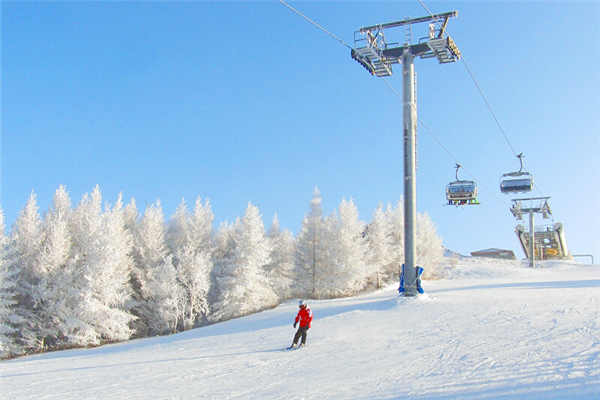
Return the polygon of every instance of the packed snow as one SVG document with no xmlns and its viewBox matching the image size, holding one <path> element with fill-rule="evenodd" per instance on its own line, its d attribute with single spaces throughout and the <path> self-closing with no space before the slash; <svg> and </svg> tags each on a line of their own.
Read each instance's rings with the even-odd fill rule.
<svg viewBox="0 0 600 400">
<path fill-rule="evenodd" d="M 308 302 L 315 316 L 305 349 L 286 351 L 296 330 L 292 326 L 298 308 L 296 299 L 269 311 L 168 336 L 136 340 L 87 349 L 68 350 L 22 357 L 0 363 L 2 399 L 308 399 L 446 399 L 523 398 L 600 399 L 600 266 L 579 264 L 566 261 L 540 262 L 536 268 L 529 268 L 526 261 L 508 261 L 465 257 L 445 259 L 445 279 L 422 282 L 426 293 L 413 298 L 399 297 L 395 286 L 356 297 Z"/>
</svg>

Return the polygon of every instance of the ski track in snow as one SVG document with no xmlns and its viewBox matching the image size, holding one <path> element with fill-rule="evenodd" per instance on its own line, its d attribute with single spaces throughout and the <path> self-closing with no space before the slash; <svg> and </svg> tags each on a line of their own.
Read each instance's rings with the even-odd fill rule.
<svg viewBox="0 0 600 400">
<path fill-rule="evenodd" d="M 422 283 L 427 294 L 412 298 L 398 297 L 395 287 L 351 298 L 309 302 L 316 317 L 308 336 L 308 347 L 295 351 L 282 351 L 291 341 L 295 330 L 292 326 L 297 307 L 295 301 L 287 302 L 270 311 L 170 336 L 129 341 L 90 349 L 70 350 L 24 357 L 1 362 L 1 399 L 406 399 L 486 399 L 490 398 L 565 399 L 600 399 L 600 266 L 563 262 L 543 263 L 545 268 L 527 268 L 525 262 L 463 258 L 455 267 L 447 266 L 447 279 Z"/>
</svg>

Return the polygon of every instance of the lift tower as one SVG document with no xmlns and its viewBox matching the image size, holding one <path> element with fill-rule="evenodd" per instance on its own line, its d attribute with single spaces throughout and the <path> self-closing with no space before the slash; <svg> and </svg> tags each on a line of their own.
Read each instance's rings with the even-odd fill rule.
<svg viewBox="0 0 600 400">
<path fill-rule="evenodd" d="M 457 10 L 450 12 L 360 28 L 355 34 L 355 46 L 350 55 L 372 75 L 379 77 L 392 76 L 392 64 L 402 63 L 403 89 L 404 186 L 405 205 L 404 209 L 405 229 L 405 261 L 404 266 L 405 296 L 409 297 L 417 295 L 416 240 L 416 133 L 417 113 L 415 97 L 414 66 L 414 58 L 436 58 L 440 64 L 453 62 L 460 58 L 460 52 L 452 40 L 445 31 L 449 18 L 458 16 Z M 385 29 L 393 28 L 405 26 L 406 38 L 404 45 L 390 44 L 386 42 L 384 33 Z M 429 22 L 429 36 L 419 40 L 418 44 L 412 44 L 412 24 Z"/>
</svg>

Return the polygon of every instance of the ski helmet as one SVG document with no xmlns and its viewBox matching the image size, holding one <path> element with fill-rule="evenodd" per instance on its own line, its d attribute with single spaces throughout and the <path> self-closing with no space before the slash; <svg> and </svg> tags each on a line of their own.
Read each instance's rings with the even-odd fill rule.
<svg viewBox="0 0 600 400">
<path fill-rule="evenodd" d="M 306 301 L 302 300 L 300 300 L 299 303 L 299 307 L 306 307 L 307 305 Z"/>
</svg>

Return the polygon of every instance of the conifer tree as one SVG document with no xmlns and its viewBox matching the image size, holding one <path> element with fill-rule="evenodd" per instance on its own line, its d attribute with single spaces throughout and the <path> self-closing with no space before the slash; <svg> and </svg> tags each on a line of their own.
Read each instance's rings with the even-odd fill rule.
<svg viewBox="0 0 600 400">
<path fill-rule="evenodd" d="M 327 219 L 323 217 L 323 212 L 321 203 L 322 199 L 319 191 L 316 187 L 310 205 L 310 210 L 305 216 L 302 223 L 301 230 L 297 238 L 297 245 L 295 255 L 296 270 L 298 279 L 297 284 L 298 290 L 302 295 L 315 299 L 327 297 L 327 289 L 330 283 L 326 280 L 331 258 L 331 248 L 328 242 L 330 235 L 333 222 L 331 218 Z"/>
<path fill-rule="evenodd" d="M 161 204 L 159 200 L 155 204 L 148 206 L 141 221 L 135 226 L 134 233 L 134 285 L 136 301 L 135 313 L 140 319 L 138 329 L 142 329 L 151 335 L 175 332 L 181 316 L 179 310 L 182 291 L 177 281 L 177 276 L 175 268 L 172 263 L 172 257 L 166 242 L 166 228 Z"/>
<path fill-rule="evenodd" d="M 292 297 L 291 287 L 295 277 L 294 267 L 294 239 L 292 234 L 288 229 L 281 230 L 276 214 L 273 219 L 268 233 L 268 237 L 272 244 L 271 262 L 265 268 L 269 282 L 273 290 L 277 295 L 279 300 L 286 300 Z"/>
<path fill-rule="evenodd" d="M 18 345 L 26 351 L 43 348 L 44 344 L 40 328 L 41 324 L 40 313 L 41 303 L 39 287 L 45 272 L 40 267 L 39 258 L 42 240 L 41 231 L 41 221 L 36 196 L 33 192 L 20 212 L 16 220 L 10 235 L 9 272 L 16 275 L 16 301 L 15 314 L 21 323 L 18 327 L 16 339 Z"/>
<path fill-rule="evenodd" d="M 213 266 L 211 256 L 208 252 L 195 250 L 193 244 L 188 244 L 181 247 L 177 248 L 174 255 L 178 261 L 178 265 L 176 270 L 176 274 L 179 284 L 183 290 L 182 295 L 184 300 L 181 317 L 184 331 L 193 328 L 202 322 L 209 312 L 209 307 L 207 298 L 210 288 L 210 276 Z"/>
<path fill-rule="evenodd" d="M 225 258 L 221 258 L 215 275 L 217 286 L 217 301 L 214 305 L 213 321 L 220 321 L 239 317 L 273 307 L 277 304 L 277 297 L 269 284 L 266 274 L 265 268 L 270 262 L 272 246 L 266 235 L 265 229 L 258 208 L 249 203 L 242 219 L 237 219 L 233 232 L 227 230 L 224 234 L 229 236 L 227 250 L 224 254 Z"/>
<path fill-rule="evenodd" d="M 422 279 L 440 278 L 439 266 L 443 256 L 442 238 L 437 235 L 437 229 L 428 213 L 422 214 L 417 215 L 416 241 L 417 249 L 417 264 L 424 269 Z"/>
<path fill-rule="evenodd" d="M 74 249 L 77 263 L 74 284 L 74 291 L 78 301 L 74 316 L 69 325 L 69 338 L 71 343 L 79 345 L 97 345 L 104 341 L 117 341 L 129 339 L 133 332 L 129 324 L 135 318 L 126 307 L 133 293 L 130 284 L 130 275 L 132 266 L 131 249 L 132 238 L 126 230 L 121 195 L 113 208 L 107 206 L 106 213 L 102 213 L 100 189 L 97 185 L 91 195 L 85 195 L 74 213 Z"/>
<path fill-rule="evenodd" d="M 14 307 L 16 303 L 15 296 L 15 274 L 8 269 L 7 256 L 8 239 L 5 235 L 4 214 L 2 209 L 0 209 L 0 359 L 6 357 L 19 354 L 20 350 L 14 341 L 15 327 L 19 325 L 18 321 L 16 318 Z"/>
<path fill-rule="evenodd" d="M 213 268 L 213 256 L 214 248 L 213 229 L 212 225 L 214 218 L 210 204 L 207 199 L 203 205 L 200 196 L 196 201 L 193 215 L 190 215 L 184 199 L 171 219 L 168 230 L 168 241 L 173 257 L 178 282 L 183 292 L 177 297 L 181 302 L 177 307 L 181 317 L 182 329 L 186 330 L 199 325 L 207 319 L 210 309 L 208 303 L 208 297 L 210 289 L 210 279 Z"/>
<path fill-rule="evenodd" d="M 177 272 L 173 265 L 173 256 L 169 253 L 153 272 L 153 276 L 148 283 L 148 290 L 151 295 L 149 302 L 151 305 L 148 323 L 149 332 L 152 334 L 161 334 L 176 333 L 179 325 L 183 321 L 185 312 L 184 305 L 186 300 L 184 291 L 178 281 Z"/>
<path fill-rule="evenodd" d="M 184 198 L 181 202 L 171 217 L 168 225 L 167 236 L 168 245 L 173 253 L 176 248 L 185 246 L 189 242 L 190 238 L 189 227 L 191 218 Z"/>
<path fill-rule="evenodd" d="M 75 304 L 67 294 L 72 286 L 74 267 L 72 248 L 71 215 L 71 201 L 65 186 L 61 185 L 56 191 L 53 198 L 51 207 L 45 216 L 42 225 L 42 240 L 39 258 L 40 269 L 44 273 L 41 277 L 39 286 L 40 312 L 41 323 L 40 328 L 40 334 L 44 341 L 45 346 L 51 348 L 66 344 L 67 329 L 65 325 L 67 320 L 71 317 Z"/>
<path fill-rule="evenodd" d="M 125 207 L 124 210 L 124 219 L 125 229 L 132 235 L 137 228 L 140 221 L 140 214 L 138 211 L 136 202 L 134 197 Z"/>
<path fill-rule="evenodd" d="M 192 236 L 190 241 L 195 251 L 199 252 L 203 251 L 210 255 L 214 250 L 214 246 L 213 237 L 214 231 L 213 227 L 214 215 L 212 211 L 212 207 L 208 199 L 206 199 L 203 205 L 202 200 L 199 196 L 195 204 L 194 211 L 191 217 L 189 234 Z"/>
<path fill-rule="evenodd" d="M 381 288 L 390 279 L 389 272 L 389 268 L 392 258 L 392 241 L 390 220 L 384 209 L 381 202 L 372 214 L 371 220 L 367 227 L 367 232 L 366 237 L 369 249 L 368 257 L 370 258 L 369 262 L 373 267 L 373 274 L 371 278 L 377 288 Z M 392 206 L 388 204 L 388 211 Z"/>
<path fill-rule="evenodd" d="M 386 269 L 386 274 L 390 276 L 392 280 L 400 281 L 399 279 L 404 261 L 404 203 L 403 198 L 400 198 L 395 208 L 388 207 L 385 214 L 388 216 L 390 225 L 391 245 L 391 262 Z"/>
<path fill-rule="evenodd" d="M 363 289 L 366 285 L 368 276 L 371 275 L 371 265 L 367 261 L 368 246 L 364 236 L 365 232 L 365 223 L 359 219 L 358 210 L 354 204 L 352 198 L 348 201 L 344 199 L 339 207 L 339 220 L 337 224 L 337 233 L 332 237 L 336 238 L 332 244 L 335 255 L 335 262 L 332 263 L 332 271 L 330 272 L 332 284 L 330 291 L 333 296 L 347 296 L 352 295 Z"/>
</svg>

